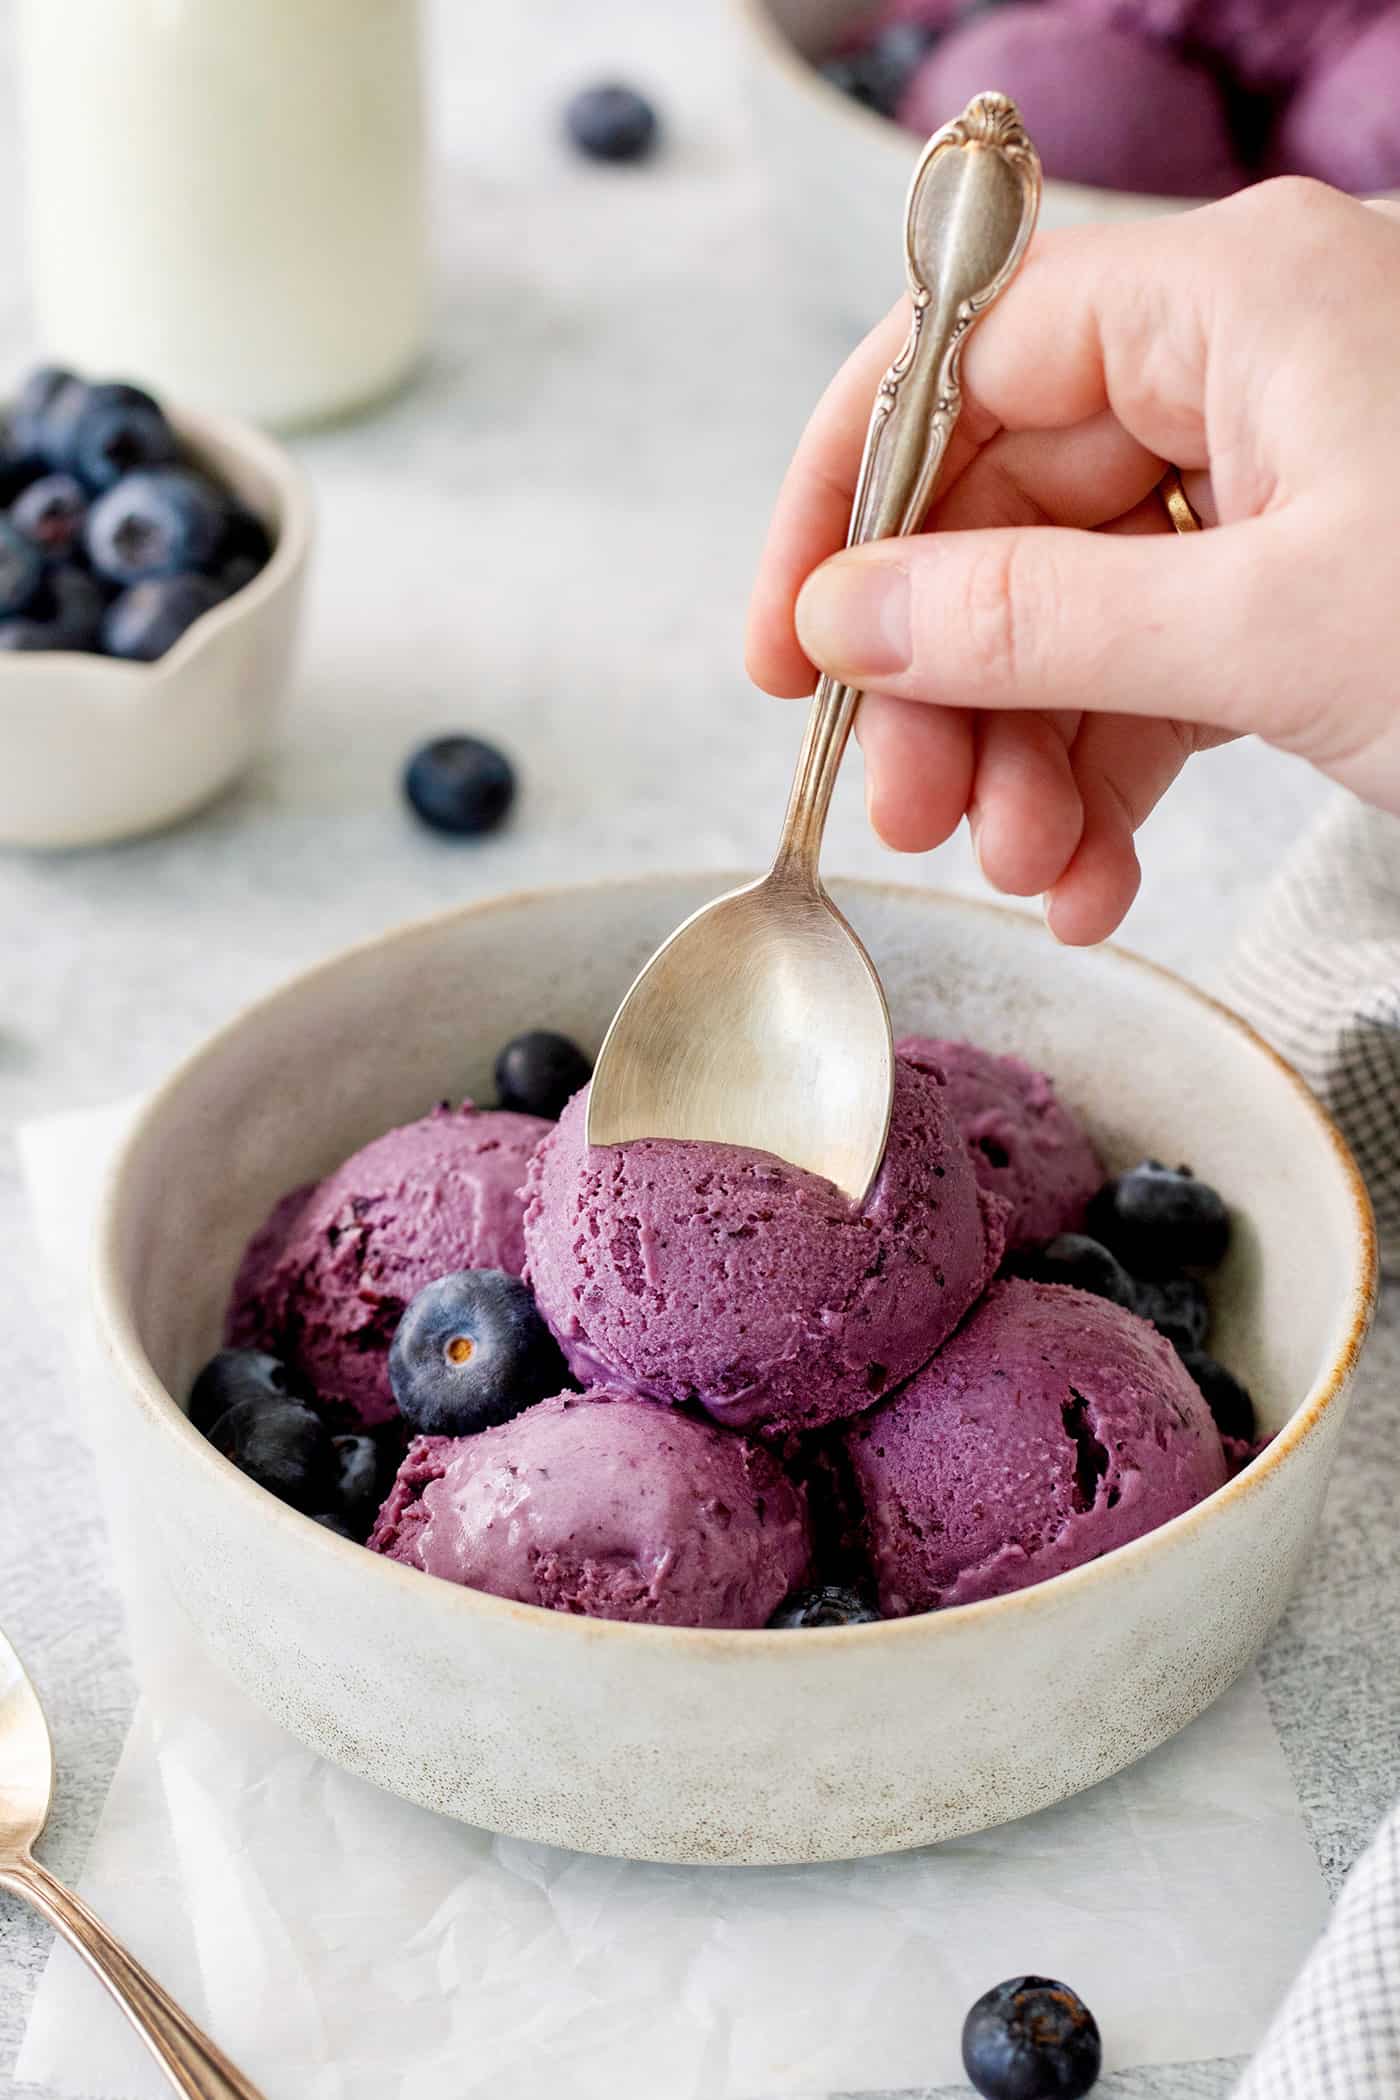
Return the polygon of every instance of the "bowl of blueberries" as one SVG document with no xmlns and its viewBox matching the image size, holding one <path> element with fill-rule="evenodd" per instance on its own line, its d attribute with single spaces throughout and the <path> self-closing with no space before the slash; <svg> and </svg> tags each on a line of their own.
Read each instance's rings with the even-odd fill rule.
<svg viewBox="0 0 1400 2100">
<path fill-rule="evenodd" d="M 311 535 L 310 501 L 300 473 L 271 439 L 230 419 L 163 405 L 125 380 L 92 382 L 55 367 L 40 367 L 17 389 L 0 432 L 0 845 L 68 848 L 104 843 L 162 827 L 206 803 L 244 769 L 265 741 L 286 686 Z"/>
</svg>

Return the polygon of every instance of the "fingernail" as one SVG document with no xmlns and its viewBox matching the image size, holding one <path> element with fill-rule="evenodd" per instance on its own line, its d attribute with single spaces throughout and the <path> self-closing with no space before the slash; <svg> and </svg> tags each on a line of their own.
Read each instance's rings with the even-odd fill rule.
<svg viewBox="0 0 1400 2100">
<path fill-rule="evenodd" d="M 796 628 L 804 652 L 821 667 L 854 681 L 906 669 L 912 655 L 908 571 L 894 562 L 856 557 L 829 560 L 806 580 L 796 606 Z"/>
</svg>

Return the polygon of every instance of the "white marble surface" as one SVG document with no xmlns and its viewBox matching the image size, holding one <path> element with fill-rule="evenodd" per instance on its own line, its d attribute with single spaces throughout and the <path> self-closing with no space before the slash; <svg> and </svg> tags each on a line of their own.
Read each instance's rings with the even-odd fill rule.
<svg viewBox="0 0 1400 2100">
<path fill-rule="evenodd" d="M 759 153 L 721 0 L 525 0 L 493 14 L 439 0 L 432 17 L 439 293 L 431 357 L 417 385 L 374 418 L 298 441 L 322 516 L 304 663 L 283 739 L 246 784 L 199 820 L 164 837 L 91 855 L 0 858 L 0 1298 L 8 1372 L 0 1389 L 0 1615 L 31 1664 L 52 1716 L 62 1778 L 47 1854 L 58 1871 L 77 1872 L 123 1732 L 131 1690 L 88 1460 L 71 1438 L 63 1338 L 39 1324 L 10 1129 L 23 1118 L 143 1088 L 242 1002 L 330 949 L 402 918 L 518 884 L 682 862 L 723 868 L 757 861 L 772 835 L 800 722 L 797 712 L 747 690 L 739 656 L 745 590 L 773 489 L 808 406 L 860 324 L 837 286 L 796 282 L 769 213 L 778 141 Z M 1366 1367 L 1311 1581 L 1263 1658 L 1265 1680 L 1325 1872 L 1338 1879 L 1400 1783 L 1400 1466 L 1391 1429 L 1400 1326 L 1392 1303 Z M 1145 887 L 1127 930 L 1132 943 L 1210 983 L 1251 896 L 1322 795 L 1304 769 L 1250 745 L 1199 760 L 1144 835 Z M 456 848 L 417 831 L 400 806 L 395 776 L 406 748 L 424 732 L 461 725 L 497 737 L 519 756 L 525 784 L 517 821 L 489 843 Z M 577 80 L 620 69 L 656 90 L 670 125 L 666 157 L 647 172 L 579 168 L 557 144 L 556 103 Z M 977 880 L 962 841 L 923 862 L 895 863 L 865 832 L 854 764 L 831 825 L 830 866 L 972 888 Z M 0 70 L 0 216 L 9 266 L 0 277 L 0 362 L 17 363 L 30 348 L 18 263 L 12 97 Z M 46 1935 L 0 1904 L 0 2094 L 20 2092 L 7 2077 Z M 1193 2100 L 1228 2089 L 1228 2066 L 1130 2075 L 1104 2088 L 1126 2100 Z"/>
</svg>

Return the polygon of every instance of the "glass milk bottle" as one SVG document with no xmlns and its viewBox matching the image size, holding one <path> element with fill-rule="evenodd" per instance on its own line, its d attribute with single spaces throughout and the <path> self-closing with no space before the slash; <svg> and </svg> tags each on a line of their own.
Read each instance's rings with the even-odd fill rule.
<svg viewBox="0 0 1400 2100">
<path fill-rule="evenodd" d="M 355 408 L 391 387 L 413 363 L 423 340 L 425 293 L 424 151 L 418 0 L 21 0 L 19 19 L 31 262 L 42 356 L 97 377 L 135 378 L 172 399 L 285 426 Z"/>
</svg>

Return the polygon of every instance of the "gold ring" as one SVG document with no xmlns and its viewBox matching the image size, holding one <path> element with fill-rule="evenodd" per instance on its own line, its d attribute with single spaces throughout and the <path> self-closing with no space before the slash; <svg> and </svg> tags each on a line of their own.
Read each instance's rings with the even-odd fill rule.
<svg viewBox="0 0 1400 2100">
<path fill-rule="evenodd" d="M 1170 465 L 1157 486 L 1173 528 L 1179 533 L 1197 532 L 1203 529 L 1203 522 L 1186 495 L 1180 471 L 1175 465 Z"/>
</svg>

